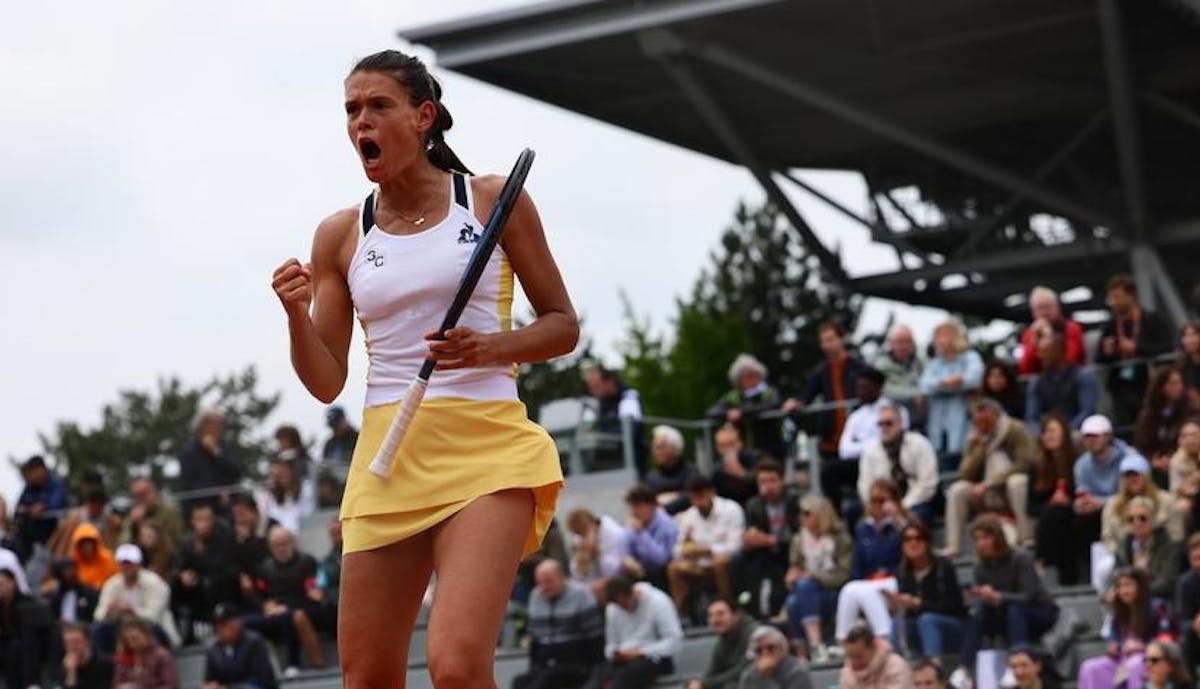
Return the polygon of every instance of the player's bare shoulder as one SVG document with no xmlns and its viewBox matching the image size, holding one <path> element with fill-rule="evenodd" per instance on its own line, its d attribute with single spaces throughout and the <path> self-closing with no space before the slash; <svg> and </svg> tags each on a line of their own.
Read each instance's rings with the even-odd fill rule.
<svg viewBox="0 0 1200 689">
<path fill-rule="evenodd" d="M 345 273 L 355 248 L 359 221 L 357 207 L 352 206 L 337 211 L 322 220 L 315 232 L 313 243 L 313 263 L 327 263 L 337 267 L 341 272 Z"/>
</svg>

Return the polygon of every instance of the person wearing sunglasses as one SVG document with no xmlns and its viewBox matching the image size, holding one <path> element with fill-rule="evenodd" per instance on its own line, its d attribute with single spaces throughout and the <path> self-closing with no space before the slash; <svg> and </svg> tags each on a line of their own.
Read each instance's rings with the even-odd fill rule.
<svg viewBox="0 0 1200 689">
<path fill-rule="evenodd" d="M 809 659 L 814 662 L 826 662 L 829 658 L 829 650 L 824 643 L 822 632 L 822 619 L 828 619 L 835 611 L 840 587 L 849 579 L 854 546 L 846 527 L 836 514 L 830 502 L 822 496 L 806 495 L 801 501 L 801 528 L 792 538 L 789 556 L 789 567 L 785 575 L 785 583 L 791 589 L 785 604 L 789 634 L 793 640 L 805 639 Z"/>
<path fill-rule="evenodd" d="M 878 479 L 888 479 L 896 483 L 902 495 L 902 504 L 927 523 L 931 523 L 934 515 L 933 503 L 938 485 L 938 470 L 936 454 L 931 443 L 921 434 L 908 428 L 900 406 L 889 400 L 880 400 L 875 418 L 880 436 L 866 445 L 859 462 L 858 494 L 865 505 L 868 501 L 870 486 Z"/>
<path fill-rule="evenodd" d="M 1181 557 L 1178 544 L 1167 533 L 1165 528 L 1154 524 L 1154 505 L 1147 497 L 1135 497 L 1130 502 L 1126 512 L 1128 532 L 1115 554 L 1115 567 L 1138 567 L 1150 574 L 1150 591 L 1153 598 L 1166 602 L 1172 600 L 1175 592 L 1175 585 L 1180 573 Z"/>
<path fill-rule="evenodd" d="M 1182 521 L 1174 509 L 1170 494 L 1158 488 L 1150 478 L 1151 468 L 1149 463 L 1142 455 L 1134 453 L 1125 456 L 1120 462 L 1120 481 L 1117 493 L 1105 503 L 1101 513 L 1101 541 L 1108 552 L 1114 557 L 1130 531 L 1128 519 L 1129 506 L 1136 497 L 1145 497 L 1150 503 L 1154 526 L 1165 526 L 1172 540 L 1183 540 Z M 1099 560 L 1093 563 L 1093 582 L 1104 582 L 1103 561 Z"/>
<path fill-rule="evenodd" d="M 788 641 L 780 631 L 770 626 L 762 626 L 755 630 L 750 637 L 748 656 L 751 662 L 742 675 L 738 684 L 738 689 L 812 689 L 813 685 L 807 668 L 798 658 L 790 654 Z"/>
<path fill-rule="evenodd" d="M 1187 664 L 1184 660 L 1177 644 L 1165 641 L 1155 641 L 1149 645 L 1143 657 L 1145 668 L 1145 681 L 1143 689 L 1185 689 L 1192 686 L 1193 679 Z"/>
</svg>

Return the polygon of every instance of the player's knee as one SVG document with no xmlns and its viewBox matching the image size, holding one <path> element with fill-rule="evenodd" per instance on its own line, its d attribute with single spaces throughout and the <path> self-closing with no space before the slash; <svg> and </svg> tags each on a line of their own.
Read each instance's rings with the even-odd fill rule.
<svg viewBox="0 0 1200 689">
<path fill-rule="evenodd" d="M 429 648 L 429 669 L 433 684 L 438 689 L 490 689 L 493 670 L 490 659 L 476 649 L 462 647 Z"/>
</svg>

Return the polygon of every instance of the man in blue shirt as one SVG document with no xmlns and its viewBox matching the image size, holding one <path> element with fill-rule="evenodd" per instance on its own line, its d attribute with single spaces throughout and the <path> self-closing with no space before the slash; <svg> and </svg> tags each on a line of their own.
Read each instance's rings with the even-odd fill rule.
<svg viewBox="0 0 1200 689">
<path fill-rule="evenodd" d="M 623 563 L 626 571 L 653 584 L 663 590 L 667 590 L 666 568 L 671 559 L 678 532 L 677 524 L 658 503 L 654 490 L 643 484 L 637 484 L 628 491 L 625 497 L 630 513 L 627 525 L 629 534 L 627 563 Z"/>
<path fill-rule="evenodd" d="M 1088 549 L 1090 544 L 1100 539 L 1102 510 L 1107 499 L 1118 492 L 1122 460 L 1128 456 L 1140 455 L 1121 440 L 1114 438 L 1112 425 L 1109 419 L 1102 415 L 1093 415 L 1084 420 L 1080 429 L 1086 451 L 1079 457 L 1074 466 L 1075 493 L 1073 502 L 1074 516 L 1072 524 L 1072 549 L 1075 554 L 1075 563 L 1084 565 L 1078 571 L 1086 573 L 1089 567 Z M 1075 580 L 1073 570 L 1060 573 L 1060 581 Z"/>
<path fill-rule="evenodd" d="M 20 467 L 25 484 L 15 508 L 15 518 L 22 561 L 31 555 L 35 544 L 45 544 L 57 528 L 59 520 L 59 512 L 68 508 L 68 495 L 65 481 L 51 472 L 40 455 L 34 455 Z"/>
</svg>

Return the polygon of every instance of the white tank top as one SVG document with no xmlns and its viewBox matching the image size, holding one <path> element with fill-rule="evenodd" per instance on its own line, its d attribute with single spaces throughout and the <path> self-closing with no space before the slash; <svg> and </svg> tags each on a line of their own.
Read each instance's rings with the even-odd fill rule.
<svg viewBox="0 0 1200 689">
<path fill-rule="evenodd" d="M 360 207 L 360 237 L 349 268 L 347 280 L 350 294 L 364 331 L 369 364 L 367 376 L 366 407 L 399 401 L 417 374 L 429 349 L 423 334 L 439 328 L 483 227 L 474 215 L 470 180 L 459 173 L 450 174 L 450 211 L 443 222 L 413 235 L 392 235 L 374 225 L 375 190 Z M 484 334 L 510 329 L 514 281 L 508 260 L 499 246 L 494 251 L 458 323 Z M 517 400 L 514 364 L 452 370 L 434 369 L 425 397 L 457 397 L 474 400 Z"/>
</svg>

